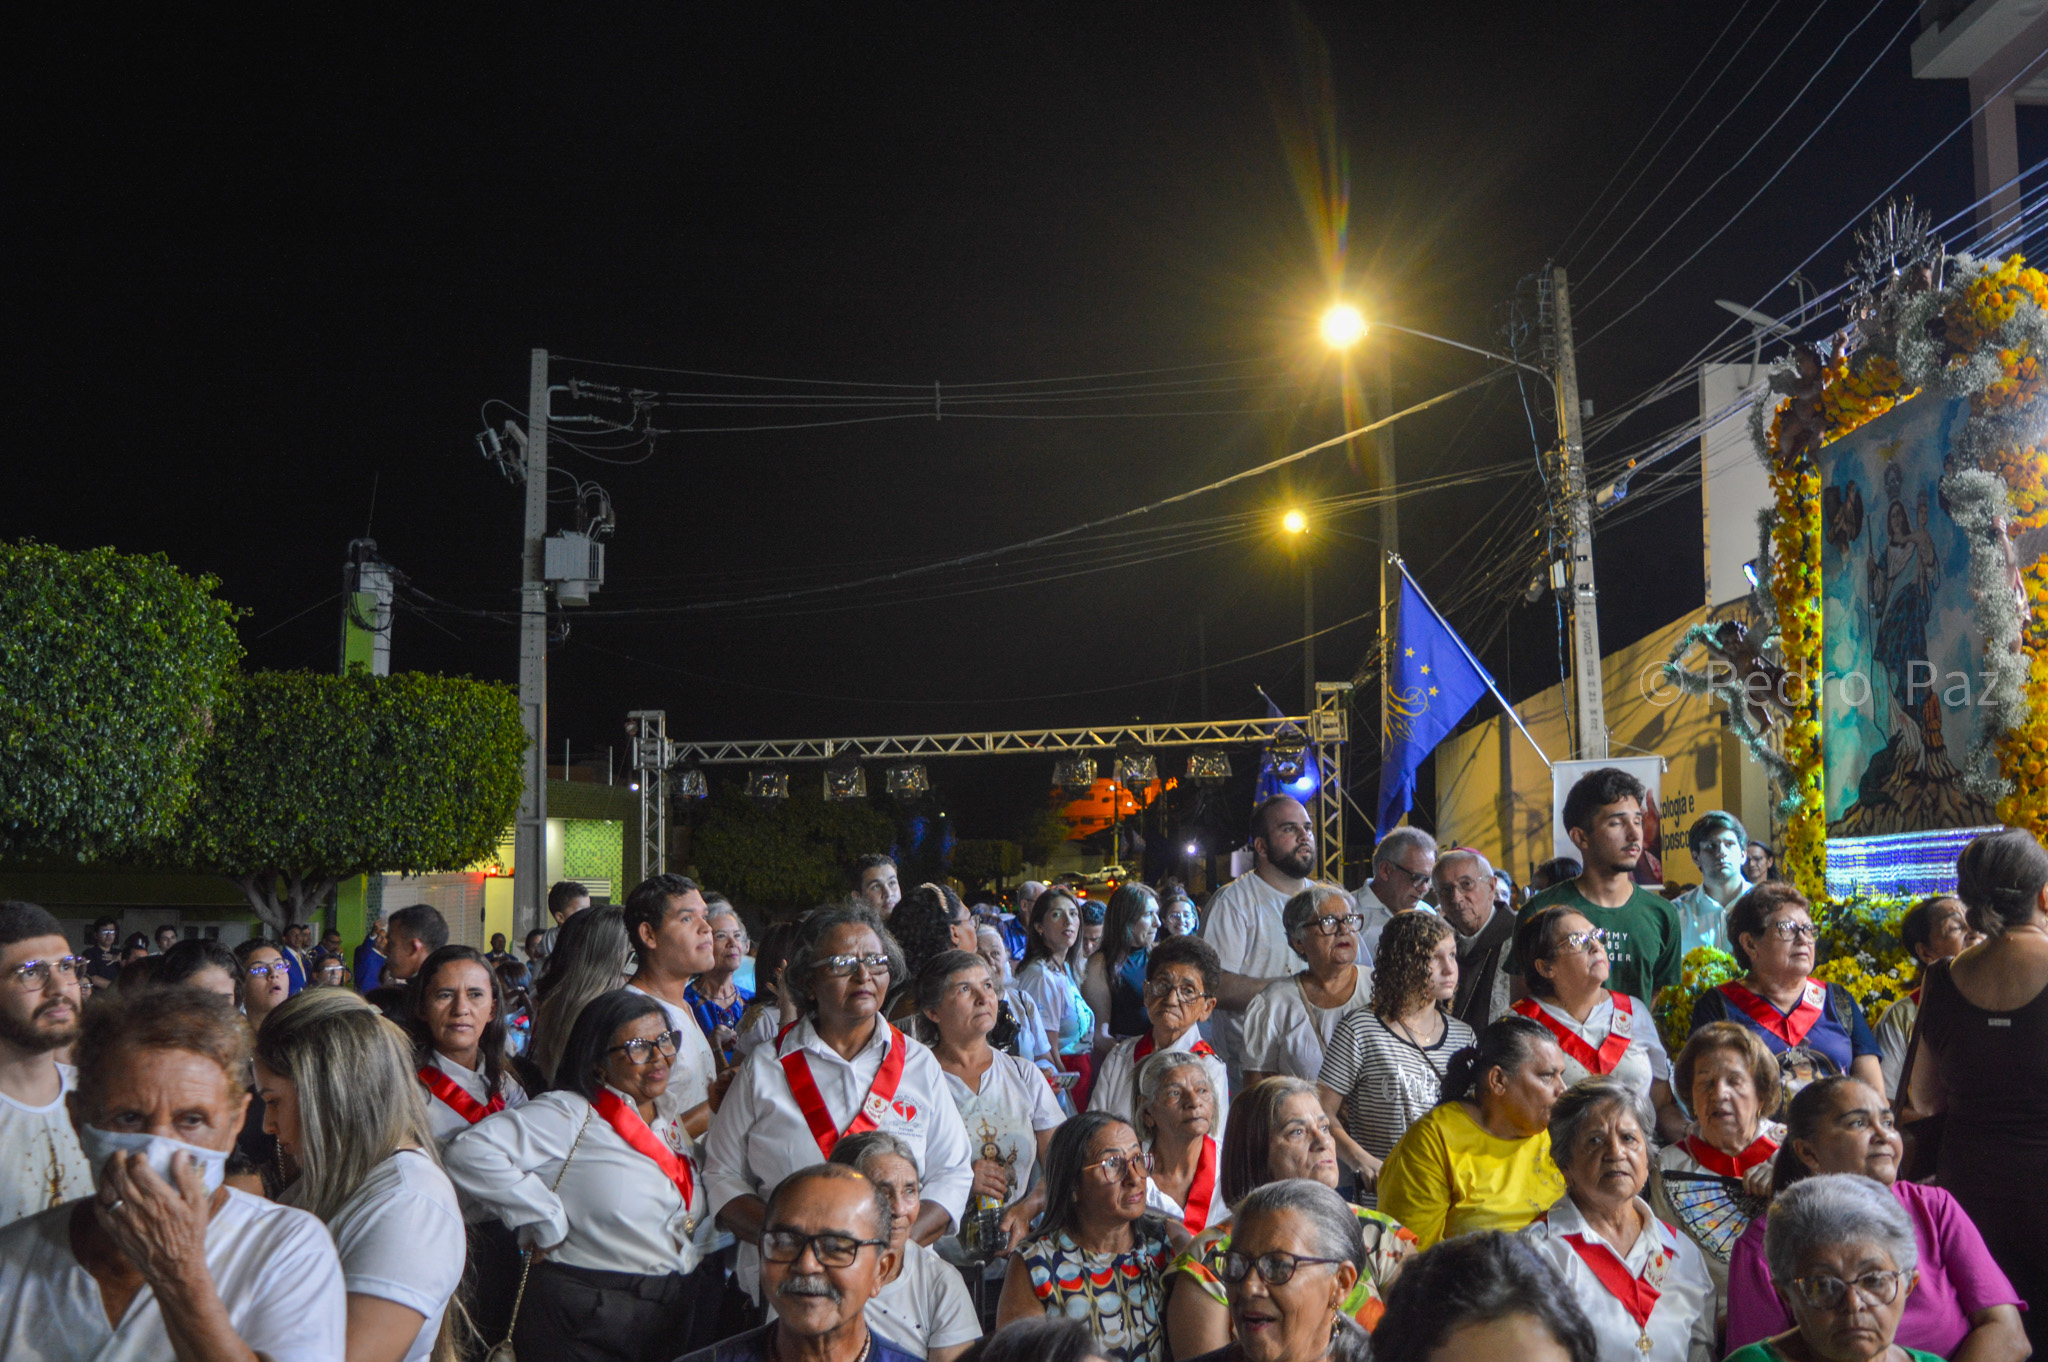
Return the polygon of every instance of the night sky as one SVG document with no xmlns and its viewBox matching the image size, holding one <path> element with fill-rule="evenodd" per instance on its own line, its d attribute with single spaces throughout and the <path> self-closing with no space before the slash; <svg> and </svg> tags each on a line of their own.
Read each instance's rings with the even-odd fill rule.
<svg viewBox="0 0 2048 1362">
<path fill-rule="evenodd" d="M 250 666 L 333 668 L 344 547 L 366 530 L 436 608 L 399 617 L 397 666 L 512 679 L 517 575 L 522 496 L 477 455 L 474 433 L 524 407 L 529 347 L 606 363 L 560 362 L 555 377 L 721 396 L 653 409 L 664 430 L 839 420 L 885 408 L 791 404 L 791 394 L 893 397 L 921 387 L 1127 375 L 999 390 L 1043 399 L 804 429 L 573 438 L 617 465 L 556 445 L 561 466 L 610 490 L 619 514 L 606 586 L 551 658 L 551 749 L 603 750 L 629 708 L 664 707 L 679 738 L 877 734 L 1197 717 L 1197 619 L 1212 663 L 1268 651 L 1207 673 L 1210 714 L 1247 717 L 1300 696 L 1300 580 L 1271 522 L 1284 504 L 1370 492 L 1369 470 L 1338 450 L 1061 549 L 783 604 L 675 610 L 833 583 L 1003 545 L 1182 491 L 1341 431 L 1336 365 L 1316 339 L 1331 222 L 1296 170 L 1334 146 L 1350 170 L 1345 290 L 1394 322 L 1492 348 L 1516 282 L 1554 257 L 1572 263 L 1583 390 L 1603 415 L 1683 365 L 1728 322 L 1715 297 L 1789 309 L 1792 291 L 1760 297 L 1967 114 L 1963 84 L 1910 79 L 1911 1 L 1745 6 L 929 6 L 564 7 L 299 14 L 260 28 L 199 14 L 21 32 L 9 98 L 11 421 L 0 536 L 165 553 L 243 607 Z M 1550 602 L 1511 608 L 1540 491 L 1522 398 L 1506 380 L 1399 426 L 1401 480 L 1474 478 L 1401 501 L 1403 549 L 1427 586 L 1517 695 L 1557 680 L 1557 623 Z M 1698 604 L 1701 556 L 1696 477 L 1599 534 L 1604 640 L 1616 647 Z M 1037 760 L 933 767 L 962 834 L 1006 835 L 1047 777 Z M 1376 511 L 1354 505 L 1316 535 L 1318 627 L 1370 611 Z M 1479 377 L 1486 362 L 1417 341 L 1393 341 L 1399 406 Z M 1968 132 L 1934 153 L 1902 186 L 1944 219 L 1971 200 Z M 1600 464 L 1698 409 L 1690 386 L 1593 445 Z M 1321 677 L 1350 677 L 1373 642 L 1367 621 L 1319 639 Z M 1734 215 L 1860 77 L 1862 83 L 1754 206 Z M 1846 236 L 1805 267 L 1822 288 L 1841 278 Z M 1689 266 L 1611 330 L 1602 329 L 1724 227 Z M 622 417 L 625 408 L 561 396 L 556 410 Z M 2021 162 L 2043 153 L 2029 122 Z"/>
</svg>

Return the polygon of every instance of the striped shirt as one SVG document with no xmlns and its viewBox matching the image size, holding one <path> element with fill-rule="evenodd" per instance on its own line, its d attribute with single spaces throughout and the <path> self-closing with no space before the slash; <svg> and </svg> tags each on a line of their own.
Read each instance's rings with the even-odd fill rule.
<svg viewBox="0 0 2048 1362">
<path fill-rule="evenodd" d="M 1423 1049 L 1370 1011 L 1362 1009 L 1343 1018 L 1326 1049 L 1317 1083 L 1345 1095 L 1340 1115 L 1348 1135 L 1375 1158 L 1384 1159 L 1410 1126 L 1438 1103 L 1444 1072 L 1452 1055 L 1476 1041 L 1472 1028 L 1454 1017 L 1446 1016 L 1443 1034 L 1436 1043 Z"/>
</svg>

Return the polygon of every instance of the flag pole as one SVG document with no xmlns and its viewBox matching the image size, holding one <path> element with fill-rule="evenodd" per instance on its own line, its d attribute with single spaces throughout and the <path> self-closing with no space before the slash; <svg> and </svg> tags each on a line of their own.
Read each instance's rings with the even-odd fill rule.
<svg viewBox="0 0 2048 1362">
<path fill-rule="evenodd" d="M 1403 559 L 1397 553 L 1389 552 L 1386 557 L 1400 570 L 1402 576 L 1415 591 L 1418 597 L 1438 620 L 1482 678 L 1488 689 L 1501 704 L 1507 716 L 1549 768 L 1553 764 L 1500 690 L 1487 669 L 1471 651 L 1462 638 L 1442 617 L 1409 572 Z"/>
</svg>

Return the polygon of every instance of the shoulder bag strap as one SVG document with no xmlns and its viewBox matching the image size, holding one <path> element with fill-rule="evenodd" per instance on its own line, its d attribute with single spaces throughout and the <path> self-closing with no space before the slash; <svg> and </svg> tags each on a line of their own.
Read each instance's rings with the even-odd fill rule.
<svg viewBox="0 0 2048 1362">
<path fill-rule="evenodd" d="M 521 1248 L 522 1270 L 505 1338 L 488 1352 L 485 1362 L 516 1362 L 512 1339 L 533 1261 L 531 1248 Z M 557 1191 L 588 1127 L 595 1109 L 593 1104 L 587 1104 L 585 1117 L 551 1187 L 551 1192 Z"/>
</svg>

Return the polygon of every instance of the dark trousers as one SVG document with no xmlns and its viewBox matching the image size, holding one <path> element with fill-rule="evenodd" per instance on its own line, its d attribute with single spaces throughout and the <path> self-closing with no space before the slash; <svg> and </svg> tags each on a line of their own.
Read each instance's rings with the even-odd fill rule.
<svg viewBox="0 0 2048 1362">
<path fill-rule="evenodd" d="M 466 1357 L 482 1358 L 487 1348 L 505 1337 L 511 1323 L 511 1313 L 522 1265 L 514 1233 L 494 1219 L 467 1225 L 468 1255 L 460 1296 L 473 1327 L 462 1350 Z"/>
<path fill-rule="evenodd" d="M 683 1275 L 647 1276 L 599 1271 L 543 1262 L 534 1266 L 513 1335 L 518 1356 L 536 1362 L 668 1362 L 685 1351 L 690 1337 L 695 1292 Z"/>
</svg>

